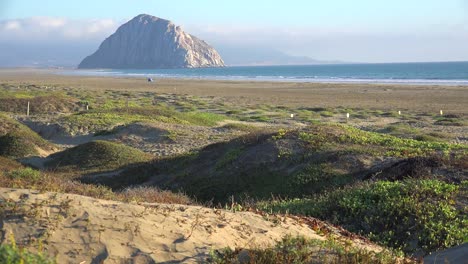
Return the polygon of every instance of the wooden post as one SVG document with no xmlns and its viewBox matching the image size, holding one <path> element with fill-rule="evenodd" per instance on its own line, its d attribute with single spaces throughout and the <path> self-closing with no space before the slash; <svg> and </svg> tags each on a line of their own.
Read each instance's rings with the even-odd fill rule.
<svg viewBox="0 0 468 264">
<path fill-rule="evenodd" d="M 30 112 L 30 103 L 28 100 L 27 105 L 27 116 L 29 116 Z"/>
</svg>

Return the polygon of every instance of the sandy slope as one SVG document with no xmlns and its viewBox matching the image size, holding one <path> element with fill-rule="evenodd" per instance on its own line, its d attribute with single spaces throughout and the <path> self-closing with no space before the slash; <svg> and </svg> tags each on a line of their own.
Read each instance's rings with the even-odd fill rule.
<svg viewBox="0 0 468 264">
<path fill-rule="evenodd" d="M 4 208 L 4 213 L 0 223 L 4 242 L 13 234 L 18 244 L 24 245 L 33 250 L 42 244 L 45 250 L 56 257 L 59 263 L 193 263 L 205 260 L 211 250 L 228 246 L 246 248 L 268 246 L 288 234 L 305 236 L 321 240 L 326 238 L 319 235 L 308 226 L 294 219 L 281 217 L 269 220 L 262 216 L 251 212 L 233 212 L 194 206 L 151 204 L 140 205 L 101 200 L 70 194 L 42 193 L 35 191 L 0 188 L 0 203 Z M 379 251 L 378 247 L 355 240 L 354 244 L 364 245 L 366 249 Z"/>
</svg>

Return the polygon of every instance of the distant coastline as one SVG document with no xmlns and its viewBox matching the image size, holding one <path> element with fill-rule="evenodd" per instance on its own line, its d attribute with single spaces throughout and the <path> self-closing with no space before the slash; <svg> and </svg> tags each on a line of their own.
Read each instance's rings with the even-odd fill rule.
<svg viewBox="0 0 468 264">
<path fill-rule="evenodd" d="M 59 71 L 58 74 L 81 76 L 138 77 L 146 77 L 172 79 L 222 80 L 235 81 L 258 81 L 281 82 L 340 83 L 373 84 L 431 85 L 468 85 L 468 62 L 432 62 L 428 63 L 408 62 L 406 63 L 357 63 L 335 64 L 297 65 L 275 66 L 231 66 L 220 68 L 173 69 L 143 70 L 109 69 L 87 70 L 67 70 Z"/>
</svg>

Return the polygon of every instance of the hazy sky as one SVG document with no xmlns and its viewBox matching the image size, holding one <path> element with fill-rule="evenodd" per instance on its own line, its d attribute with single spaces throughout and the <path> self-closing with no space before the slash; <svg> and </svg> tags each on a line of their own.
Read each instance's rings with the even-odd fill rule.
<svg viewBox="0 0 468 264">
<path fill-rule="evenodd" d="M 336 60 L 360 62 L 435 61 L 447 61 L 468 60 L 468 0 L 395 0 L 389 1 L 367 0 L 290 0 L 286 1 L 246 0 L 227 1 L 203 0 L 112 0 L 85 0 L 75 1 L 53 0 L 0 0 L 0 43 L 33 42 L 44 44 L 49 42 L 82 44 L 87 47 L 95 46 L 124 22 L 141 13 L 146 13 L 168 19 L 182 26 L 190 33 L 197 35 L 215 46 L 232 46 L 276 49 L 292 55 L 301 55 L 323 60 Z"/>
</svg>

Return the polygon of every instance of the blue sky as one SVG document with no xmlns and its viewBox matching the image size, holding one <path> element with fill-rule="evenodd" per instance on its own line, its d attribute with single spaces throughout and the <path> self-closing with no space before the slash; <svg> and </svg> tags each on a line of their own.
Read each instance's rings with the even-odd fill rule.
<svg viewBox="0 0 468 264">
<path fill-rule="evenodd" d="M 297 56 L 306 56 L 321 60 L 336 60 L 358 62 L 448 61 L 468 60 L 468 0 L 290 0 L 286 1 L 264 0 L 163 0 L 75 0 L 0 0 L 0 43 L 15 44 L 40 43 L 45 47 L 48 43 L 56 45 L 82 45 L 84 53 L 93 51 L 105 37 L 114 32 L 118 26 L 140 13 L 147 13 L 171 20 L 189 32 L 200 37 L 217 48 L 229 48 L 270 49 Z"/>
<path fill-rule="evenodd" d="M 125 19 L 140 13 L 148 13 L 162 17 L 166 17 L 183 24 L 198 23 L 196 24 L 215 23 L 228 24 L 237 23 L 244 24 L 253 23 L 264 25 L 342 26 L 361 27 L 370 28 L 383 27 L 388 29 L 402 27 L 419 27 L 431 24 L 449 25 L 466 23 L 466 0 L 395 0 L 389 1 L 367 0 L 324 0 L 320 1 L 302 0 L 275 1 L 261 0 L 233 0 L 229 1 L 211 0 L 161 0 L 85 0 L 75 1 L 53 0 L 2 0 L 0 17 L 6 19 L 24 18 L 35 16 L 67 17 L 72 19 L 97 18 Z"/>
</svg>

